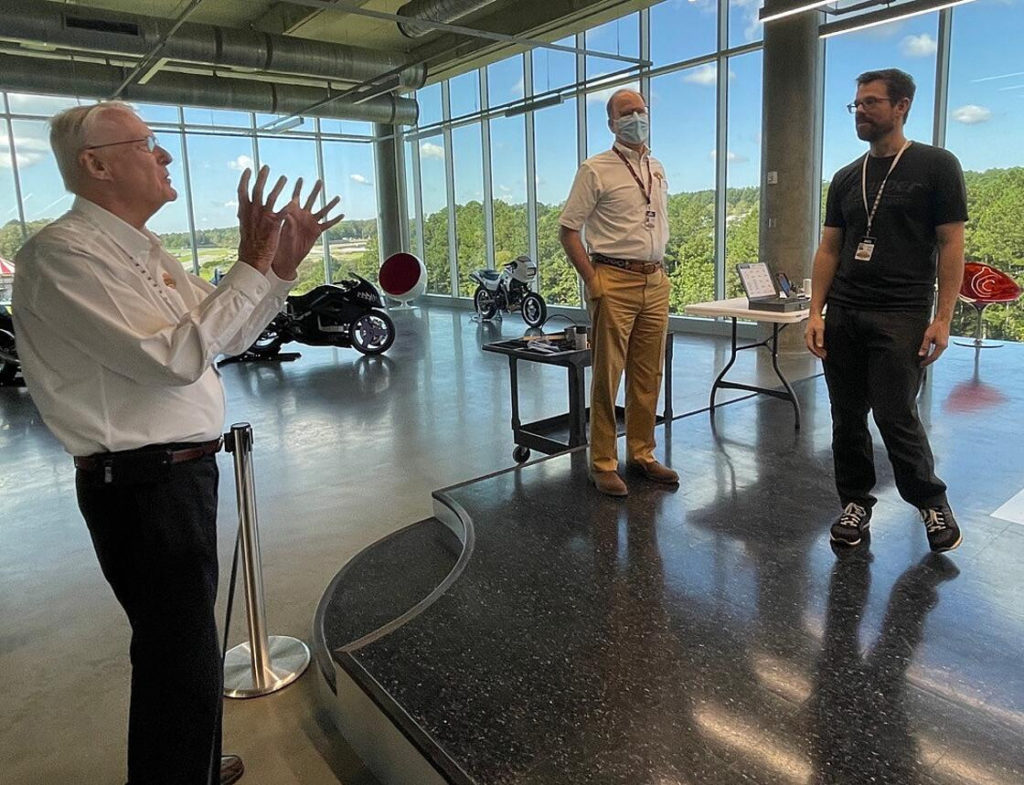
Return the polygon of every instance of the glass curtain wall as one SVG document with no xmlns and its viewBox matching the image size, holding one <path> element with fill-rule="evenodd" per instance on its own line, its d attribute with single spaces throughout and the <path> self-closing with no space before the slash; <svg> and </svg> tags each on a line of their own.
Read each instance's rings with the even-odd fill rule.
<svg viewBox="0 0 1024 785">
<path fill-rule="evenodd" d="M 696 0 L 665 0 L 644 11 L 629 13 L 557 43 L 635 59 L 646 51 L 653 65 L 643 69 L 622 60 L 539 48 L 487 66 L 486 101 L 480 106 L 480 70 L 416 92 L 422 110 L 418 127 L 407 129 L 407 140 L 419 150 L 419 169 L 407 174 L 406 188 L 420 188 L 422 203 L 414 223 L 423 226 L 430 292 L 450 294 L 452 278 L 460 282 L 455 293 L 465 298 L 473 293 L 465 284 L 465 273 L 490 257 L 497 266 L 535 247 L 539 272 L 536 288 L 553 305 L 581 306 L 580 284 L 559 243 L 559 217 L 581 159 L 609 148 L 613 138 L 607 126 L 606 101 L 617 88 L 641 86 L 641 77 L 649 78 L 653 152 L 665 165 L 669 186 L 670 241 L 665 265 L 673 279 L 672 313 L 680 314 L 687 303 L 713 299 L 725 272 L 727 258 L 716 258 L 716 249 L 725 245 L 728 260 L 757 256 L 760 148 L 761 26 L 755 22 L 759 2 Z M 735 118 L 728 134 L 727 194 L 715 187 L 720 93 L 726 93 Z M 728 63 L 728 91 L 720 91 L 718 69 Z M 491 214 L 474 202 L 489 191 Z M 718 227 L 715 215 L 724 199 L 726 222 Z M 480 136 L 480 122 L 488 122 L 489 134 Z M 727 40 L 734 49 L 717 47 L 719 40 Z M 447 156 L 448 166 L 453 182 L 444 181 Z M 447 115 L 442 104 L 446 94 L 451 105 Z M 480 180 L 490 170 L 490 183 Z M 491 248 L 478 245 L 490 238 Z M 481 173 L 478 161 L 489 163 Z"/>
<path fill-rule="evenodd" d="M 312 118 L 286 134 L 266 134 L 259 127 L 277 118 L 250 113 L 137 103 L 134 107 L 155 131 L 161 144 L 174 159 L 168 168 L 179 199 L 163 208 L 148 222 L 167 248 L 186 268 L 209 280 L 224 272 L 238 259 L 237 183 L 243 169 L 269 163 L 273 178 L 283 173 L 291 179 L 277 204 L 288 200 L 296 178 L 302 176 L 307 196 L 316 180 L 323 179 L 327 196 L 340 195 L 346 219 L 334 227 L 325 241 L 317 244 L 301 268 L 297 292 L 307 291 L 343 265 L 374 278 L 379 265 L 373 153 L 370 125 L 333 122 L 329 130 Z M 79 102 L 74 99 L 0 92 L 0 256 L 11 260 L 28 237 L 71 206 L 72 198 L 65 190 L 49 147 L 47 119 L 55 113 Z"/>
</svg>

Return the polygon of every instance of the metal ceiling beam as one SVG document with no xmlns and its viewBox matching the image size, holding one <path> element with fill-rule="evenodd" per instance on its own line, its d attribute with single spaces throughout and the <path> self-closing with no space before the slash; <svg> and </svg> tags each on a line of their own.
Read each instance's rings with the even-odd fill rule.
<svg viewBox="0 0 1024 785">
<path fill-rule="evenodd" d="M 649 60 L 593 50 L 580 47 L 565 46 L 525 36 L 499 33 L 463 26 L 422 19 L 417 21 L 417 25 L 443 31 L 481 39 L 491 40 L 531 48 L 539 48 L 587 55 L 604 59 L 621 61 L 636 65 L 648 66 L 652 64 Z M 408 24 L 410 17 L 358 7 L 350 0 L 346 2 L 331 2 L 327 0 L 289 0 L 297 5 L 308 7 L 345 13 L 399 23 Z"/>
</svg>

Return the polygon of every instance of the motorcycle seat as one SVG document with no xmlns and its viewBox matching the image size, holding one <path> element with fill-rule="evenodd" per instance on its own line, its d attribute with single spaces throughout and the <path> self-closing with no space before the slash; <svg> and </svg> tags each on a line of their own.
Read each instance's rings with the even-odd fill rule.
<svg viewBox="0 0 1024 785">
<path fill-rule="evenodd" d="M 483 279 L 495 281 L 500 279 L 501 275 L 498 271 L 486 269 L 479 271 L 479 276 Z"/>
</svg>

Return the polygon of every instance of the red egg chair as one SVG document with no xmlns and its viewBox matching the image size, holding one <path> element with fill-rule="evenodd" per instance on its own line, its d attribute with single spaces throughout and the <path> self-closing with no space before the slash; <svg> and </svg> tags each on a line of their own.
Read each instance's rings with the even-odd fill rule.
<svg viewBox="0 0 1024 785">
<path fill-rule="evenodd" d="M 426 290 L 427 274 L 426 268 L 422 260 L 412 254 L 401 252 L 389 256 L 384 262 L 379 272 L 379 283 L 386 296 L 401 303 L 400 308 L 406 309 L 413 307 L 409 304 Z"/>
<path fill-rule="evenodd" d="M 966 262 L 964 276 L 959 295 L 960 300 L 971 305 L 977 312 L 977 325 L 973 341 L 955 341 L 958 345 L 969 346 L 979 349 L 998 347 L 1002 344 L 984 341 L 984 325 L 982 317 L 984 309 L 993 304 L 1003 304 L 1015 302 L 1020 298 L 1022 292 L 1021 287 L 1016 281 L 1004 272 L 981 262 Z"/>
</svg>

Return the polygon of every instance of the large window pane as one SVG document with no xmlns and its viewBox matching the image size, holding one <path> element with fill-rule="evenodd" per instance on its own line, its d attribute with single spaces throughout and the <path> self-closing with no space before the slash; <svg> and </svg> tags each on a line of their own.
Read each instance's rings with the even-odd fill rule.
<svg viewBox="0 0 1024 785">
<path fill-rule="evenodd" d="M 421 239 L 419 235 L 416 211 L 416 198 L 417 194 L 414 173 L 415 162 L 414 153 L 416 140 L 406 140 L 404 153 L 405 163 L 405 170 L 404 174 L 405 180 L 407 218 L 409 235 L 409 243 L 408 247 L 411 252 L 421 258 L 423 254 Z"/>
<path fill-rule="evenodd" d="M 483 208 L 483 185 L 481 133 L 480 125 L 476 123 L 452 130 L 452 149 L 455 180 L 457 257 L 459 294 L 463 296 L 472 296 L 476 285 L 469 279 L 469 273 L 486 266 L 486 255 Z"/>
<path fill-rule="evenodd" d="M 763 26 L 758 18 L 759 10 L 762 4 L 762 0 L 729 0 L 729 46 L 734 47 L 763 39 Z"/>
<path fill-rule="evenodd" d="M 759 261 L 759 222 L 761 135 L 762 52 L 756 52 L 729 59 L 729 95 L 727 141 L 726 248 L 725 276 L 727 297 L 741 296 L 743 292 L 735 270 L 735 264 Z"/>
<path fill-rule="evenodd" d="M 651 93 L 652 153 L 663 163 L 669 187 L 669 237 L 664 266 L 672 281 L 671 312 L 680 313 L 686 304 L 714 299 L 714 206 L 716 113 L 715 108 L 715 72 L 704 66 L 652 79 Z"/>
<path fill-rule="evenodd" d="M 588 30 L 585 34 L 586 49 L 632 57 L 639 57 L 639 15 L 634 13 Z M 619 60 L 614 60 L 588 55 L 586 61 L 586 76 L 590 79 L 631 67 L 629 63 Z"/>
<path fill-rule="evenodd" d="M 298 178 L 303 180 L 302 196 L 307 196 L 318 178 L 315 141 L 305 139 L 292 139 L 284 137 L 260 137 L 257 141 L 261 165 L 270 166 L 270 175 L 267 188 L 271 188 L 279 176 L 286 176 L 288 180 L 276 204 L 277 208 L 286 203 Z M 324 282 L 322 237 L 312 248 L 298 271 L 299 280 L 292 293 L 302 293 Z"/>
<path fill-rule="evenodd" d="M 13 155 L 9 144 L 6 121 L 0 121 L 0 256 L 11 261 L 23 243 L 22 227 L 20 221 L 13 174 Z M 0 294 L 0 302 L 6 302 L 9 298 L 9 291 L 6 295 Z"/>
<path fill-rule="evenodd" d="M 419 108 L 418 126 L 423 127 L 432 125 L 441 121 L 442 117 L 441 102 L 441 83 L 437 83 L 418 89 L 415 95 Z"/>
<path fill-rule="evenodd" d="M 853 117 L 845 108 L 856 96 L 856 77 L 865 71 L 891 67 L 899 68 L 911 74 L 915 79 L 917 90 L 906 128 L 906 137 L 926 142 L 931 142 L 934 99 L 934 83 L 936 52 L 937 14 L 932 13 L 826 39 L 823 167 L 822 174 L 827 183 L 837 170 L 865 153 L 868 146 L 857 137 Z"/>
<path fill-rule="evenodd" d="M 65 189 L 49 145 L 49 127 L 45 121 L 37 120 L 12 120 L 15 148 L 15 159 L 20 179 L 24 212 L 28 230 L 30 235 L 49 222 L 61 215 L 71 206 L 72 197 Z"/>
<path fill-rule="evenodd" d="M 329 231 L 328 237 L 330 260 L 330 280 L 338 280 L 351 270 L 376 283 L 380 266 L 377 218 L 377 209 L 373 147 L 369 144 L 325 141 L 322 143 L 326 201 L 340 195 L 342 201 L 331 214 L 344 213 L 345 219 Z M 310 260 L 310 265 L 319 264 L 323 256 Z"/>
<path fill-rule="evenodd" d="M 1024 77 L 1019 50 L 1013 43 L 1024 37 L 1024 13 L 1012 13 L 1002 0 L 980 0 L 955 9 L 953 15 L 946 147 L 958 156 L 966 173 L 970 217 L 965 230 L 965 258 L 983 262 L 1013 275 L 1020 283 L 1024 278 L 1024 148 L 1019 141 L 1024 134 Z M 985 309 L 986 330 L 990 336 L 1024 342 L 1024 303 Z M 955 334 L 972 335 L 976 326 L 974 309 L 962 305 L 952 328 Z"/>
<path fill-rule="evenodd" d="M 650 8 L 650 44 L 651 58 L 657 67 L 712 53 L 716 50 L 717 18 L 717 0 L 667 0 Z"/>
<path fill-rule="evenodd" d="M 201 276 L 207 279 L 213 278 L 218 269 L 223 273 L 236 261 L 239 240 L 237 210 L 237 184 L 242 171 L 253 166 L 254 155 L 252 138 L 246 137 L 229 137 L 200 134 L 188 134 L 189 167 L 193 198 L 194 221 Z"/>
<path fill-rule="evenodd" d="M 247 129 L 252 127 L 252 115 L 248 112 L 187 107 L 184 110 L 185 123 L 190 124 L 218 127 L 229 127 Z"/>
<path fill-rule="evenodd" d="M 163 206 L 149 221 L 147 225 L 151 230 L 160 235 L 167 247 L 169 236 L 181 236 L 183 246 L 188 249 L 186 254 L 179 256 L 186 269 L 192 272 L 193 266 L 188 219 L 185 175 L 184 177 L 181 134 L 165 130 L 158 133 L 159 144 L 172 156 L 172 161 L 168 168 L 172 183 L 178 195 L 176 200 Z"/>
<path fill-rule="evenodd" d="M 524 116 L 505 118 L 490 120 L 492 174 L 494 241 L 494 258 L 496 269 L 501 269 L 504 264 L 521 255 L 528 253 L 528 223 L 526 186 L 525 129 Z"/>
<path fill-rule="evenodd" d="M 449 259 L 448 213 L 445 166 L 446 151 L 443 136 L 436 136 L 420 140 L 421 179 L 424 220 L 424 259 L 428 272 L 428 292 L 451 294 L 451 277 Z"/>
<path fill-rule="evenodd" d="M 577 169 L 576 118 L 576 101 L 572 99 L 560 105 L 535 112 L 536 156 L 537 222 L 539 291 L 550 303 L 580 305 L 577 274 L 567 259 L 559 241 L 559 217 Z"/>
<path fill-rule="evenodd" d="M 91 99 L 79 99 L 72 97 L 43 96 L 17 93 L 8 93 L 9 109 L 12 114 L 26 114 L 37 115 L 48 118 L 57 113 L 73 106 L 94 103 Z"/>
<path fill-rule="evenodd" d="M 453 78 L 449 82 L 451 118 L 456 118 L 479 112 L 480 108 L 479 72 L 475 70 Z"/>
<path fill-rule="evenodd" d="M 522 54 L 513 57 L 488 66 L 488 100 L 490 106 L 498 106 L 522 99 L 525 95 L 524 88 L 524 62 Z"/>
<path fill-rule="evenodd" d="M 160 104 L 133 103 L 132 106 L 142 119 L 149 124 L 168 124 L 179 125 L 179 110 L 177 106 Z"/>
<path fill-rule="evenodd" d="M 576 82 L 576 58 L 574 53 L 556 50 L 538 48 L 533 50 L 533 88 L 535 94 L 541 93 L 572 84 Z M 564 46 L 575 46 L 575 38 L 570 36 L 555 42 Z"/>
</svg>

